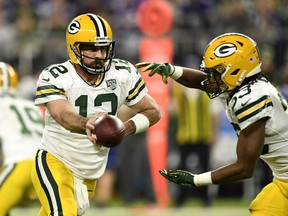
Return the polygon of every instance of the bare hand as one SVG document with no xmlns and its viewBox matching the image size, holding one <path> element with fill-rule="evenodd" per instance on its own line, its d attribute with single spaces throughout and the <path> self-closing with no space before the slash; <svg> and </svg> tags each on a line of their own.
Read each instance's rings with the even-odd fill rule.
<svg viewBox="0 0 288 216">
<path fill-rule="evenodd" d="M 107 115 L 109 114 L 106 112 L 104 113 L 100 113 L 96 114 L 90 118 L 89 119 L 86 124 L 86 133 L 89 140 L 96 145 L 102 146 L 101 145 L 101 144 L 97 142 L 97 138 L 95 134 L 92 134 L 91 130 L 93 130 L 95 126 L 94 125 L 95 122 L 100 116 Z"/>
</svg>

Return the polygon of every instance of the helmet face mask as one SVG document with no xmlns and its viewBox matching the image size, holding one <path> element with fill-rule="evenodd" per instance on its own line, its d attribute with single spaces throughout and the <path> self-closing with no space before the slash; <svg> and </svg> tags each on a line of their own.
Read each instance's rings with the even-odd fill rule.
<svg viewBox="0 0 288 216">
<path fill-rule="evenodd" d="M 217 97 L 223 93 L 227 91 L 228 87 L 222 80 L 221 78 L 221 74 L 216 70 L 218 69 L 213 68 L 207 69 L 209 68 L 203 68 L 202 71 L 206 73 L 207 73 L 208 76 L 207 79 L 203 80 L 201 84 L 205 87 L 205 90 L 210 99 Z"/>
<path fill-rule="evenodd" d="M 12 95 L 16 94 L 18 86 L 18 75 L 15 69 L 10 65 L 6 63 L 2 62 L 0 62 L 0 94 L 8 94 Z"/>
<path fill-rule="evenodd" d="M 106 20 L 99 16 L 93 14 L 87 13 L 88 14 L 81 15 L 73 19 L 69 25 L 66 32 L 66 39 L 68 54 L 71 62 L 79 65 L 87 72 L 91 74 L 105 73 L 110 69 L 111 63 L 114 56 L 114 47 L 115 43 L 112 38 L 113 38 L 112 31 L 110 26 Z M 103 54 L 103 58 L 93 58 L 90 56 L 82 54 L 87 46 L 93 48 L 92 51 L 100 49 Z M 94 59 L 95 63 L 92 63 L 92 67 L 84 63 L 84 59 Z"/>
<path fill-rule="evenodd" d="M 114 54 L 112 55 L 114 48 L 114 41 L 108 45 L 100 45 L 93 43 L 76 43 L 71 49 L 73 50 L 75 57 L 76 55 L 80 62 L 81 66 L 88 72 L 92 74 L 103 73 L 109 70 L 111 65 L 112 59 L 113 56 L 114 58 Z M 103 57 L 93 57 L 86 54 L 85 55 L 85 50 L 88 50 L 92 52 L 99 50 L 101 51 Z M 88 59 L 93 60 L 90 64 L 84 63 L 85 59 Z"/>
<path fill-rule="evenodd" d="M 202 82 L 207 92 L 208 96 L 213 98 L 218 96 L 225 92 L 230 92 L 238 86 L 240 86 L 246 77 L 250 77 L 256 74 L 261 72 L 261 64 L 259 52 L 255 41 L 245 35 L 237 33 L 228 33 L 219 36 L 212 40 L 208 45 L 203 56 L 202 69 L 204 71 L 208 74 L 208 78 Z M 212 82 L 214 84 L 214 88 L 211 87 Z M 217 82 L 217 89 L 215 82 Z M 217 79 L 218 76 L 221 79 Z M 213 88 L 215 91 L 213 93 Z"/>
</svg>

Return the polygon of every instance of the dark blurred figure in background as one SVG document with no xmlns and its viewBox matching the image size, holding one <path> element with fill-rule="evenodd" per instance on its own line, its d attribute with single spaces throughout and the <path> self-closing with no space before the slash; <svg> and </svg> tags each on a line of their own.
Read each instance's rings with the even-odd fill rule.
<svg viewBox="0 0 288 216">
<path fill-rule="evenodd" d="M 146 132 L 144 133 L 140 133 L 126 138 L 123 142 L 118 148 L 119 165 L 118 176 L 118 187 L 119 197 L 126 205 L 131 206 L 136 206 L 141 204 L 136 202 L 140 201 L 144 204 L 152 205 L 156 203 L 151 178 L 149 162 L 147 152 L 147 147 Z M 123 121 L 125 121 L 136 114 L 134 111 L 125 106 L 122 106 L 118 113 L 118 117 Z"/>
<path fill-rule="evenodd" d="M 176 143 L 178 146 L 180 161 L 176 169 L 194 170 L 198 173 L 208 171 L 209 167 L 210 149 L 214 145 L 216 136 L 215 125 L 215 118 L 212 109 L 212 105 L 211 101 L 205 92 L 193 89 L 188 89 L 174 82 L 172 86 L 173 98 L 176 105 Z M 183 206 L 187 200 L 191 198 L 200 197 L 203 203 L 203 206 L 210 206 L 210 200 L 208 194 L 208 186 L 200 188 L 188 188 L 179 187 L 179 192 L 174 200 L 177 207 Z"/>
<path fill-rule="evenodd" d="M 120 147 L 116 147 L 110 149 L 105 173 L 100 177 L 97 183 L 97 186 L 95 190 L 95 198 L 96 206 L 102 208 L 108 207 L 112 204 L 111 203 L 115 198 L 116 194 L 114 193 L 118 190 L 116 190 L 117 176 L 118 178 L 117 172 L 119 169 L 119 157 L 118 148 Z"/>
</svg>

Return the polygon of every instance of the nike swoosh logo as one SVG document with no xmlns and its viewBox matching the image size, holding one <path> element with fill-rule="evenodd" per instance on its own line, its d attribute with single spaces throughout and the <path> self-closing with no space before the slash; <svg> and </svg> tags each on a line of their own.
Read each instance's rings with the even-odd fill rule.
<svg viewBox="0 0 288 216">
<path fill-rule="evenodd" d="M 242 106 L 248 105 L 247 104 L 251 99 L 251 98 L 246 101 L 247 102 L 241 103 L 241 107 Z"/>
<path fill-rule="evenodd" d="M 45 79 L 44 77 L 42 80 L 48 82 L 50 81 L 50 78 Z"/>
</svg>

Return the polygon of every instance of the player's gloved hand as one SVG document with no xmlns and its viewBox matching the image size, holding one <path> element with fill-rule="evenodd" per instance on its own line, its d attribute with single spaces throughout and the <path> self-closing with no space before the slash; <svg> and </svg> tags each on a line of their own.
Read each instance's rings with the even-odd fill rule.
<svg viewBox="0 0 288 216">
<path fill-rule="evenodd" d="M 159 170 L 160 174 L 168 180 L 175 183 L 180 185 L 182 186 L 191 187 L 195 186 L 194 179 L 194 177 L 195 175 L 188 171 L 182 170 Z"/>
<path fill-rule="evenodd" d="M 140 69 L 144 72 L 148 71 L 152 71 L 149 74 L 150 77 L 156 74 L 156 73 L 162 76 L 162 80 L 166 85 L 168 82 L 167 78 L 173 74 L 175 70 L 175 67 L 169 63 L 163 63 L 145 62 L 141 62 L 134 65 L 139 69 Z"/>
</svg>

